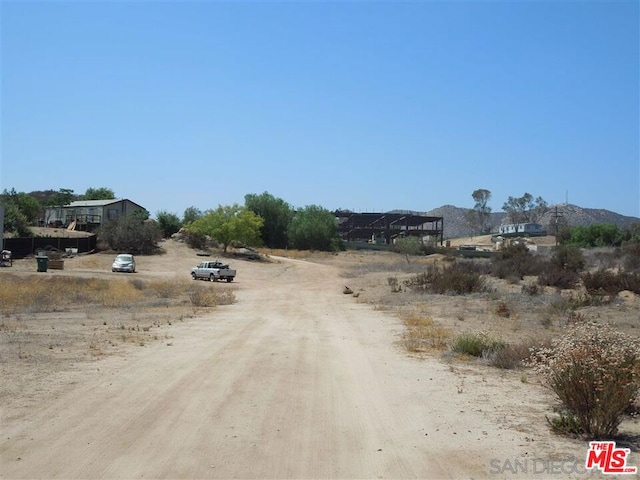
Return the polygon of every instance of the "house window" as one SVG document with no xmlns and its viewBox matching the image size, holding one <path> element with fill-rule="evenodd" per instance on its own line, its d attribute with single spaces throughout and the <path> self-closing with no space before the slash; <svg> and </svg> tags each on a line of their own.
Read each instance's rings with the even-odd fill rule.
<svg viewBox="0 0 640 480">
<path fill-rule="evenodd" d="M 107 214 L 108 221 L 109 220 L 116 220 L 118 217 L 118 209 L 108 209 Z"/>
</svg>

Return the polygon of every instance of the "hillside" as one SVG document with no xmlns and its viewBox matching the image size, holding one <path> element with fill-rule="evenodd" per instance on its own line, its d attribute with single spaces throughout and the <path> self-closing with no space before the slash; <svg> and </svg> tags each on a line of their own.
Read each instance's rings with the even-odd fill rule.
<svg viewBox="0 0 640 480">
<path fill-rule="evenodd" d="M 557 206 L 558 211 L 568 222 L 572 226 L 584 226 L 596 223 L 611 223 L 623 228 L 628 227 L 635 223 L 640 223 L 640 218 L 621 215 L 610 210 L 585 208 L 569 204 L 550 205 L 550 210 L 544 215 L 540 223 L 546 227 L 552 220 Z M 470 235 L 474 233 L 466 221 L 466 213 L 469 208 L 462 208 L 451 205 L 445 205 L 425 212 L 425 215 L 442 216 L 444 220 L 444 238 L 455 238 Z M 501 223 L 506 222 L 506 214 L 502 212 L 495 212 L 491 214 L 490 223 L 495 231 Z"/>
</svg>

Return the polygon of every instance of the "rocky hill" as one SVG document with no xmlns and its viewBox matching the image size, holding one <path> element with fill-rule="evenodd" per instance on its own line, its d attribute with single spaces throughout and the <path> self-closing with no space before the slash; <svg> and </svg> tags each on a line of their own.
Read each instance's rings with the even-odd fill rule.
<svg viewBox="0 0 640 480">
<path fill-rule="evenodd" d="M 585 208 L 569 204 L 551 205 L 549 210 L 543 217 L 540 223 L 546 228 L 551 222 L 557 209 L 558 214 L 563 216 L 570 226 L 585 226 L 596 223 L 611 223 L 623 228 L 628 227 L 635 223 L 640 223 L 640 218 L 621 215 L 610 210 Z M 454 238 L 470 235 L 474 233 L 466 221 L 466 213 L 469 208 L 462 208 L 451 205 L 444 205 L 424 213 L 425 215 L 442 216 L 444 220 L 444 238 Z M 495 232 L 501 223 L 507 223 L 505 212 L 495 212 L 491 214 L 490 223 Z"/>
</svg>

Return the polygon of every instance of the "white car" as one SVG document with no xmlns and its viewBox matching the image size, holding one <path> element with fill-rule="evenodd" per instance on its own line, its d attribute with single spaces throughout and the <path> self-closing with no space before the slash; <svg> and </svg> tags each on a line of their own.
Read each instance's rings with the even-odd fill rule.
<svg viewBox="0 0 640 480">
<path fill-rule="evenodd" d="M 112 265 L 112 272 L 124 272 L 135 273 L 136 264 L 134 256 L 130 254 L 120 254 L 116 256 Z"/>
</svg>

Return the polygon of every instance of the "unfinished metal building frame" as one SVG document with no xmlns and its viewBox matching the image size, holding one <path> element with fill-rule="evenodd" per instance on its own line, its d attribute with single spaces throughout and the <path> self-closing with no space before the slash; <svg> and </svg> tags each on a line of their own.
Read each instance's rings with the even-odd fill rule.
<svg viewBox="0 0 640 480">
<path fill-rule="evenodd" d="M 413 213 L 356 213 L 336 210 L 335 214 L 338 222 L 338 232 L 345 241 L 363 241 L 370 242 L 382 237 L 387 244 L 392 244 L 394 240 L 400 237 L 413 236 L 419 237 L 423 241 L 428 237 L 430 242 L 443 244 L 443 217 L 421 215 Z"/>
</svg>

